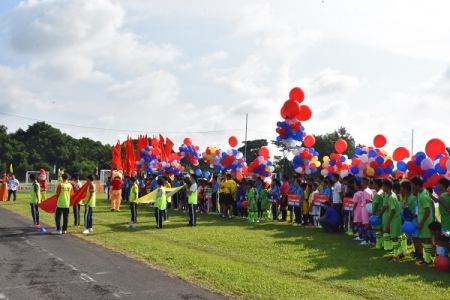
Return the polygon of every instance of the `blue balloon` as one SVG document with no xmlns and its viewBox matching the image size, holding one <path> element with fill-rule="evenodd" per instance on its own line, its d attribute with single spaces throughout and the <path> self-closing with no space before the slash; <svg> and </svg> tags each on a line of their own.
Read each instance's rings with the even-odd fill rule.
<svg viewBox="0 0 450 300">
<path fill-rule="evenodd" d="M 386 174 L 391 174 L 393 172 L 394 168 L 394 166 L 391 166 L 386 168 L 384 170 L 385 175 Z"/>
<path fill-rule="evenodd" d="M 406 163 L 402 161 L 399 161 L 397 164 L 397 169 L 402 172 L 405 172 L 407 169 Z"/>
<path fill-rule="evenodd" d="M 430 177 L 435 174 L 436 174 L 436 173 L 435 169 L 428 169 L 426 172 L 426 176 L 429 177 Z"/>
<path fill-rule="evenodd" d="M 279 143 L 280 142 L 282 141 L 282 137 L 281 136 L 277 136 L 276 139 Z"/>
<path fill-rule="evenodd" d="M 362 180 L 362 178 L 358 176 L 355 176 L 355 179 L 359 182 L 363 181 Z"/>
<path fill-rule="evenodd" d="M 300 164 L 302 160 L 301 159 L 299 156 L 295 156 L 293 160 L 294 163 L 296 164 Z"/>
<path fill-rule="evenodd" d="M 242 209 L 242 201 L 238 201 L 236 204 L 236 205 L 238 209 Z"/>
<path fill-rule="evenodd" d="M 440 154 L 436 156 L 435 160 L 442 158 L 444 155 L 442 154 Z"/>
<path fill-rule="evenodd" d="M 268 177 L 270 174 L 270 173 L 266 171 L 266 172 L 263 173 L 264 177 Z"/>
<path fill-rule="evenodd" d="M 377 226 L 381 224 L 382 223 L 382 219 L 378 216 L 376 215 L 372 215 L 369 219 L 369 221 L 370 225 L 375 226 Z"/>
<path fill-rule="evenodd" d="M 233 154 L 235 157 L 238 153 L 239 152 L 235 149 L 233 149 Z"/>
<path fill-rule="evenodd" d="M 414 223 L 410 222 L 405 222 L 402 226 L 402 231 L 406 234 L 411 235 L 415 233 L 417 229 L 416 225 Z"/>
<path fill-rule="evenodd" d="M 355 175 L 359 173 L 359 168 L 356 166 L 352 166 L 350 169 L 351 174 Z"/>
<path fill-rule="evenodd" d="M 434 191 L 437 195 L 439 193 L 439 189 L 437 185 L 436 185 L 433 190 L 434 190 Z"/>
<path fill-rule="evenodd" d="M 346 160 L 347 159 L 343 156 L 340 157 L 340 162 L 345 162 Z"/>
<path fill-rule="evenodd" d="M 379 157 L 375 157 L 377 158 L 375 159 L 378 164 L 382 164 L 384 162 L 384 158 L 381 156 L 377 156 Z"/>
<path fill-rule="evenodd" d="M 220 172 L 222 169 L 222 167 L 220 166 L 216 166 L 215 169 L 216 172 Z"/>
<path fill-rule="evenodd" d="M 268 161 L 267 164 L 267 166 L 273 166 L 273 163 L 270 161 Z"/>
<path fill-rule="evenodd" d="M 435 169 L 438 174 L 442 175 L 446 174 L 446 170 L 440 166 L 439 162 L 437 165 L 436 163 Z"/>
<path fill-rule="evenodd" d="M 360 147 L 356 147 L 354 152 L 355 152 L 356 155 L 361 155 L 362 153 L 362 149 Z"/>
<path fill-rule="evenodd" d="M 372 158 L 376 157 L 377 152 L 375 151 L 377 150 L 370 150 L 369 153 L 369 157 Z"/>
<path fill-rule="evenodd" d="M 332 159 L 329 161 L 329 165 L 331 166 L 335 166 L 336 164 L 336 160 Z"/>
<path fill-rule="evenodd" d="M 375 174 L 380 175 L 382 175 L 384 172 L 382 168 L 378 167 L 376 168 L 375 169 Z"/>
<path fill-rule="evenodd" d="M 226 152 L 222 152 L 221 156 L 223 157 L 223 158 L 228 156 Z"/>
</svg>

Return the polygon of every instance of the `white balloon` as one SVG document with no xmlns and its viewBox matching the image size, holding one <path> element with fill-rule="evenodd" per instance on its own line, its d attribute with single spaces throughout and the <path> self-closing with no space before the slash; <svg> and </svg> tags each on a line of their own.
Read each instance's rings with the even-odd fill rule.
<svg viewBox="0 0 450 300">
<path fill-rule="evenodd" d="M 363 154 L 359 157 L 361 161 L 367 163 L 369 158 L 368 159 L 368 155 L 367 154 Z"/>
<path fill-rule="evenodd" d="M 321 171 L 321 175 L 323 176 L 327 176 L 329 172 L 327 171 L 329 170 L 323 169 Z"/>
<path fill-rule="evenodd" d="M 241 152 L 239 152 L 236 156 L 237 159 L 239 159 L 243 158 L 243 153 Z"/>
<path fill-rule="evenodd" d="M 449 172 L 450 170 L 450 158 L 449 160 L 447 160 L 446 164 L 446 168 Z"/>
<path fill-rule="evenodd" d="M 348 174 L 348 170 L 343 170 L 340 172 L 340 176 L 343 178 L 347 176 L 348 176 L 349 172 Z"/>
<path fill-rule="evenodd" d="M 310 175 L 311 174 L 311 170 L 310 169 L 306 169 L 305 172 L 305 174 Z"/>
<path fill-rule="evenodd" d="M 366 211 L 370 214 L 374 213 L 373 212 L 373 208 L 372 203 L 367 203 L 366 206 Z"/>
<path fill-rule="evenodd" d="M 323 165 L 325 168 L 329 167 L 329 162 L 324 162 Z"/>
</svg>

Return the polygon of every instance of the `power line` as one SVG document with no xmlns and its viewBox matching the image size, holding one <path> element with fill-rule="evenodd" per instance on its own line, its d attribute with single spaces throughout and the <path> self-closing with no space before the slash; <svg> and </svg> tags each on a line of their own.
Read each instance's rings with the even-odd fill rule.
<svg viewBox="0 0 450 300">
<path fill-rule="evenodd" d="M 78 127 L 76 128 L 91 129 L 102 130 L 116 132 L 128 132 L 141 133 L 141 135 L 143 131 L 123 129 L 114 129 L 97 127 L 93 127 L 77 125 L 65 123 L 56 122 L 43 120 L 27 117 L 0 112 L 0 114 L 8 116 L 13 117 L 19 118 L 27 120 L 44 122 L 49 123 L 65 126 Z M 171 134 L 184 133 L 182 134 L 198 133 L 202 134 L 203 133 L 220 133 L 225 132 L 240 131 L 245 130 L 244 128 L 240 128 L 238 129 L 219 130 L 213 131 L 188 131 L 184 132 L 180 131 L 175 132 L 173 131 L 162 132 L 158 131 L 158 133 L 165 134 Z"/>
</svg>

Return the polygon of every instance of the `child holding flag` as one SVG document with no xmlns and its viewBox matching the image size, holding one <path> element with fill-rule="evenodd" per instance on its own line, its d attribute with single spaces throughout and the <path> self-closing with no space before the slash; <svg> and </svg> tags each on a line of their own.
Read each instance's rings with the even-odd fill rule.
<svg viewBox="0 0 450 300">
<path fill-rule="evenodd" d="M 91 209 L 95 208 L 96 204 L 96 189 L 95 185 L 92 180 L 94 180 L 93 175 L 89 175 L 88 174 L 86 183 L 88 186 L 85 199 L 84 198 L 85 211 L 84 215 L 85 229 L 82 234 L 87 234 L 93 231 L 92 220 L 92 216 L 93 210 Z"/>
<path fill-rule="evenodd" d="M 162 221 L 164 212 L 166 209 L 167 204 L 165 187 L 164 186 L 164 182 L 162 178 L 158 178 L 157 181 L 158 188 L 157 191 L 155 203 L 155 213 L 156 227 L 154 228 L 161 229 L 162 229 Z"/>
<path fill-rule="evenodd" d="M 31 192 L 31 197 L 30 202 L 32 218 L 33 218 L 33 224 L 29 227 L 40 228 L 39 215 L 38 205 L 41 201 L 40 194 L 40 186 L 38 182 L 37 183 L 36 175 L 31 173 L 30 178 L 32 182 L 33 182 Z"/>
<path fill-rule="evenodd" d="M 73 190 L 72 185 L 68 182 L 69 176 L 66 172 L 62 176 L 63 182 L 58 185 L 56 194 L 57 196 L 57 205 L 55 213 L 55 220 L 56 230 L 52 234 L 56 235 L 65 234 L 67 230 L 68 223 L 68 219 L 70 203 L 70 198 L 73 194 Z M 61 214 L 63 218 L 63 224 L 61 229 L 61 221 Z"/>
</svg>

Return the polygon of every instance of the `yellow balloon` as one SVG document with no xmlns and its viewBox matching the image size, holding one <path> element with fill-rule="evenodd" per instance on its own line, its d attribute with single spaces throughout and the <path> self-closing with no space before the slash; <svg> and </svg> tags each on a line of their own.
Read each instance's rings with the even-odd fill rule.
<svg viewBox="0 0 450 300">
<path fill-rule="evenodd" d="M 327 156 L 324 156 L 323 158 L 323 162 L 329 162 L 330 160 L 331 159 Z"/>
<path fill-rule="evenodd" d="M 384 150 L 382 150 L 382 153 L 386 155 L 388 155 L 388 151 Z"/>
<path fill-rule="evenodd" d="M 366 172 L 368 176 L 373 176 L 375 174 L 375 170 L 372 168 L 368 168 Z"/>
<path fill-rule="evenodd" d="M 314 163 L 316 167 L 316 168 L 320 167 L 321 163 L 318 161 L 314 161 Z"/>
<path fill-rule="evenodd" d="M 385 156 L 384 159 L 385 163 L 388 159 L 389 160 L 392 158 L 390 156 Z"/>
<path fill-rule="evenodd" d="M 318 161 L 318 157 L 317 156 L 313 156 L 311 160 L 313 162 L 314 162 Z"/>
</svg>

